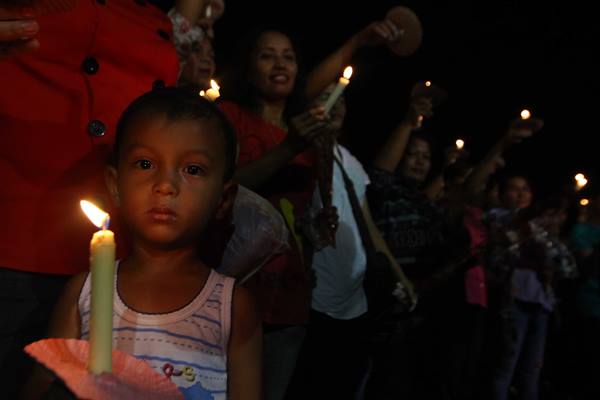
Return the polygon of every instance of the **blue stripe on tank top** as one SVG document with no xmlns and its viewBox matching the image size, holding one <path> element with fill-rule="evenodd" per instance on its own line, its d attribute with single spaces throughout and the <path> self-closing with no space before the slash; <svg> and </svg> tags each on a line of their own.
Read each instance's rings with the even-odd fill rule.
<svg viewBox="0 0 600 400">
<path fill-rule="evenodd" d="M 194 314 L 191 316 L 197 318 L 202 319 L 209 322 L 214 323 L 220 327 L 221 325 L 220 321 L 209 318 L 208 317 L 197 314 Z"/>
<path fill-rule="evenodd" d="M 219 369 L 198 365 L 185 360 L 177 360 L 164 357 L 153 356 L 141 355 L 133 354 L 138 359 L 154 361 L 166 362 L 170 363 L 174 365 L 182 365 L 191 366 L 196 368 L 200 370 L 208 371 L 218 373 L 224 373 L 228 371 L 225 369 Z"/>
<path fill-rule="evenodd" d="M 222 350 L 222 347 L 219 345 L 211 343 L 201 339 L 190 336 L 173 333 L 165 330 L 160 329 L 146 328 L 123 327 L 121 328 L 114 328 L 112 332 L 122 332 L 126 331 L 131 332 L 147 332 L 164 334 L 170 336 L 182 339 L 191 340 L 189 341 L 197 342 L 216 349 Z"/>
</svg>

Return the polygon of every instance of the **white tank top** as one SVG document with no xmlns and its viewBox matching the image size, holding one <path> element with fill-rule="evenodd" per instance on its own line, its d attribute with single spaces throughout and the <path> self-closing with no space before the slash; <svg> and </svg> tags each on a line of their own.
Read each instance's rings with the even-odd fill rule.
<svg viewBox="0 0 600 400">
<path fill-rule="evenodd" d="M 234 280 L 212 270 L 202 290 L 189 304 L 176 311 L 164 314 L 146 314 L 137 312 L 129 308 L 120 298 L 117 288 L 117 272 L 114 279 L 113 336 L 113 348 L 123 351 L 145 361 L 156 371 L 167 376 L 176 384 L 187 399 L 227 399 L 227 353 L 231 324 L 231 308 Z M 79 311 L 81 319 L 81 339 L 89 340 L 89 331 L 91 284 L 89 273 L 79 297 Z"/>
</svg>

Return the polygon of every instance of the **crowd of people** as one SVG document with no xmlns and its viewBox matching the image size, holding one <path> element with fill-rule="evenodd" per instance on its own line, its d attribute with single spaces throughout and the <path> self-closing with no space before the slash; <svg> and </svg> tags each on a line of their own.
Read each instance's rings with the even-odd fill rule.
<svg viewBox="0 0 600 400">
<path fill-rule="evenodd" d="M 600 395 L 597 383 L 600 324 L 600 197 L 591 186 L 588 205 L 580 205 L 576 189 L 546 188 L 553 195 L 537 198 L 525 171 L 506 169 L 505 152 L 543 129 L 542 119 L 505 121 L 506 131 L 484 155 L 469 154 L 459 145 L 440 150 L 427 122 L 434 117 L 443 90 L 419 81 L 407 96 L 408 107 L 391 132 L 367 132 L 386 139 L 371 160 L 358 159 L 345 144 L 344 123 L 348 110 L 342 95 L 328 111 L 324 108 L 343 69 L 362 48 L 396 43 L 406 32 L 391 19 L 375 21 L 353 35 L 308 72 L 291 35 L 276 27 L 255 29 L 241 38 L 231 65 L 218 65 L 222 95 L 214 102 L 198 95 L 218 73 L 213 46 L 215 22 L 226 12 L 223 0 L 175 0 L 167 14 L 147 0 L 43 0 L 27 2 L 12 0 L 0 6 L 0 76 L 5 77 L 0 97 L 0 204 L 5 216 L 0 232 L 0 381 L 8 398 L 38 399 L 48 395 L 72 396 L 56 376 L 23 353 L 23 346 L 45 337 L 89 339 L 90 311 L 89 238 L 94 229 L 77 210 L 80 198 L 93 199 L 111 214 L 120 252 L 114 279 L 113 346 L 142 360 L 175 383 L 186 399 L 494 399 L 595 399 Z M 234 205 L 250 193 L 267 216 L 244 238 Z M 246 263 L 241 274 L 227 272 L 232 254 Z M 287 240 L 277 245 L 273 232 L 287 230 Z M 256 240 L 274 244 L 257 255 Z"/>
</svg>

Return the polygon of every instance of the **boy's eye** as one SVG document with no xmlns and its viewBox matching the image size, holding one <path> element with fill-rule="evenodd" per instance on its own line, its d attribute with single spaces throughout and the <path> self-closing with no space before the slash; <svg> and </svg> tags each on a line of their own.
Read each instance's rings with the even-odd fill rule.
<svg viewBox="0 0 600 400">
<path fill-rule="evenodd" d="M 134 163 L 142 169 L 145 170 L 152 168 L 152 162 L 146 159 L 142 159 L 137 161 Z"/>
<path fill-rule="evenodd" d="M 190 175 L 201 175 L 204 171 L 200 166 L 196 165 L 190 165 L 186 167 L 185 168 L 185 172 Z"/>
</svg>

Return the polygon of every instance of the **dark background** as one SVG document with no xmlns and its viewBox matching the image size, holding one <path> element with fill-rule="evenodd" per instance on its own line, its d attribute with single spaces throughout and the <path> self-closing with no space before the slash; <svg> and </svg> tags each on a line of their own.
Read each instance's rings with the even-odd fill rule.
<svg viewBox="0 0 600 400">
<path fill-rule="evenodd" d="M 517 117 L 522 108 L 529 108 L 534 115 L 545 120 L 545 127 L 533 138 L 509 151 L 507 155 L 508 168 L 527 172 L 539 193 L 553 192 L 571 181 L 575 172 L 583 171 L 591 181 L 600 179 L 596 170 L 597 151 L 595 144 L 599 64 L 596 53 L 600 30 L 596 15 L 585 1 L 555 2 L 482 0 L 451 2 L 427 0 L 400 2 L 383 0 L 350 2 L 334 0 L 319 2 L 226 0 L 226 14 L 215 24 L 216 46 L 219 66 L 230 61 L 231 50 L 243 34 L 255 26 L 274 21 L 284 26 L 298 37 L 305 64 L 309 68 L 371 22 L 383 18 L 389 9 L 397 5 L 409 6 L 420 16 L 424 33 L 422 47 L 410 58 L 397 57 L 384 46 L 366 50 L 358 54 L 354 62 L 355 74 L 347 91 L 349 113 L 346 128 L 350 149 L 362 160 L 368 162 L 376 148 L 404 114 L 410 89 L 416 80 L 430 80 L 449 91 L 449 101 L 435 110 L 435 117 L 424 125 L 445 145 L 461 137 L 474 158 L 481 157 L 486 149 L 501 136 L 510 119 Z"/>
</svg>

